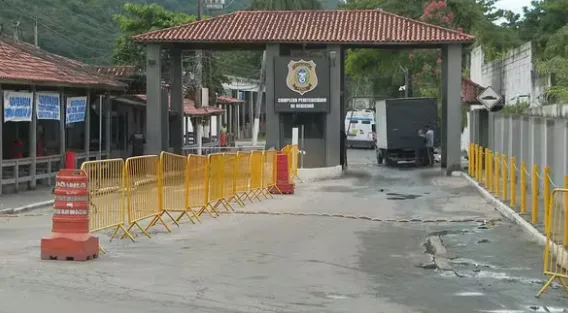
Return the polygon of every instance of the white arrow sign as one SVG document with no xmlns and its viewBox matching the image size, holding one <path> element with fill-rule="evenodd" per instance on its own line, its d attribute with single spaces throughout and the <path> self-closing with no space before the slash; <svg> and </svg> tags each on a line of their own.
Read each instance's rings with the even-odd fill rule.
<svg viewBox="0 0 568 313">
<path fill-rule="evenodd" d="M 489 110 L 492 110 L 495 105 L 499 103 L 502 99 L 502 97 L 490 86 L 484 90 L 477 96 L 477 100 Z"/>
</svg>

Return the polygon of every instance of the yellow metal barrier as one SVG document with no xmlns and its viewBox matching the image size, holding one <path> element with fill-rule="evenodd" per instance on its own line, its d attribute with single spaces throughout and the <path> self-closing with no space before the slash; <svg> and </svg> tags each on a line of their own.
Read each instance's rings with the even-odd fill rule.
<svg viewBox="0 0 568 313">
<path fill-rule="evenodd" d="M 544 209 L 544 223 L 545 229 L 547 228 L 548 224 L 548 218 L 551 193 L 550 167 L 545 167 L 543 171 L 543 189 L 544 195 L 543 199 Z"/>
<path fill-rule="evenodd" d="M 484 158 L 482 176 L 483 181 L 484 179 L 484 184 L 487 189 L 489 185 L 488 173 L 489 163 L 490 150 L 487 148 L 485 148 L 484 151 Z"/>
<path fill-rule="evenodd" d="M 526 164 L 525 162 L 521 162 L 521 167 L 520 171 L 521 179 L 521 184 L 520 188 L 521 192 L 521 210 L 520 208 L 521 213 L 526 213 L 527 203 L 526 199 L 527 197 L 527 176 Z"/>
<path fill-rule="evenodd" d="M 506 155 L 502 155 L 501 164 L 501 169 L 502 189 L 502 200 L 504 203 L 507 199 L 507 176 L 508 170 L 507 165 L 508 167 L 507 157 Z"/>
<path fill-rule="evenodd" d="M 231 203 L 234 202 L 240 206 L 244 206 L 244 203 L 236 196 L 235 191 L 235 186 L 234 182 L 236 173 L 237 157 L 237 153 L 223 153 L 223 173 L 222 177 L 223 187 L 223 199 L 225 199 L 227 205 L 232 209 Z"/>
<path fill-rule="evenodd" d="M 568 292 L 568 287 L 565 281 L 568 277 L 568 251 L 565 249 L 568 244 L 568 227 L 568 210 L 566 210 L 566 199 L 568 196 L 568 189 L 555 189 L 552 193 L 548 210 L 549 214 L 546 214 L 547 221 L 545 222 L 550 226 L 546 230 L 546 242 L 544 254 L 544 274 L 550 278 L 539 291 L 537 297 L 543 294 L 556 278 L 563 287 L 566 292 Z"/>
<path fill-rule="evenodd" d="M 483 152 L 483 148 L 480 146 L 478 146 L 477 169 L 478 173 L 477 174 L 478 180 L 481 184 L 482 180 L 482 170 L 483 170 L 482 166 Z"/>
<path fill-rule="evenodd" d="M 500 173 L 500 155 L 499 153 L 495 153 L 494 158 L 494 171 L 493 186 L 494 192 L 498 198 L 499 194 L 499 193 L 500 187 L 499 189 L 500 181 L 499 175 Z"/>
<path fill-rule="evenodd" d="M 141 156 L 127 159 L 126 164 L 126 188 L 128 207 L 128 220 L 129 224 L 128 231 L 137 226 L 147 237 L 151 237 L 146 230 L 160 221 L 169 233 L 171 231 L 162 217 L 160 198 L 161 183 L 159 177 L 159 160 L 158 156 Z M 147 227 L 143 228 L 140 223 L 144 220 L 152 218 Z"/>
<path fill-rule="evenodd" d="M 124 190 L 125 186 L 125 172 L 124 161 L 120 158 L 100 161 L 89 161 L 82 164 L 81 169 L 86 172 L 89 182 L 88 186 L 89 190 L 89 228 L 90 232 L 94 232 L 114 228 L 110 241 L 112 241 L 117 234 L 119 230 L 134 242 L 134 238 L 124 226 L 127 222 L 126 199 Z"/>
<path fill-rule="evenodd" d="M 251 203 L 253 202 L 249 195 L 250 191 L 251 165 L 251 152 L 247 151 L 239 151 L 236 156 L 234 181 L 234 195 L 239 201 L 243 202 L 246 197 Z"/>
<path fill-rule="evenodd" d="M 268 197 L 262 192 L 263 188 L 262 182 L 263 176 L 264 162 L 264 155 L 263 151 L 253 151 L 251 154 L 251 169 L 250 188 L 250 192 L 253 197 L 260 201 L 259 194 L 263 194 L 266 199 Z"/>
<path fill-rule="evenodd" d="M 204 212 L 206 212 L 213 217 L 220 215 L 214 210 L 216 209 L 209 210 L 210 205 L 209 204 L 209 158 L 206 156 L 196 155 L 190 154 L 187 158 L 187 185 L 186 202 L 187 214 L 191 213 L 195 217 L 199 220 L 199 216 Z M 179 215 L 178 220 L 182 218 L 184 215 Z M 197 214 L 194 214 L 194 209 L 197 210 Z"/>
<path fill-rule="evenodd" d="M 469 143 L 468 148 L 468 173 L 471 177 L 472 175 L 473 170 L 472 163 L 472 150 L 473 144 L 471 143 Z"/>
<path fill-rule="evenodd" d="M 493 193 L 493 172 L 494 160 L 493 151 L 489 150 L 488 157 L 487 155 L 488 162 L 488 166 L 486 170 L 486 179 L 488 187 L 489 192 Z"/>
<path fill-rule="evenodd" d="M 166 214 L 173 220 L 175 224 L 179 226 L 178 222 L 182 216 L 190 212 L 194 216 L 187 215 L 191 222 L 195 224 L 194 217 L 199 221 L 198 216 L 188 207 L 186 202 L 187 200 L 188 178 L 187 172 L 188 168 L 187 163 L 187 158 L 182 155 L 178 155 L 166 152 L 162 152 L 160 155 L 159 170 L 159 177 L 161 185 L 160 193 L 161 215 Z M 173 218 L 170 212 L 181 212 L 177 219 Z"/>
<path fill-rule="evenodd" d="M 516 158 L 511 156 L 509 168 L 510 172 L 510 182 L 511 180 L 510 187 L 510 206 L 515 208 L 516 202 Z"/>
<path fill-rule="evenodd" d="M 302 179 L 298 176 L 298 167 L 299 149 L 298 145 L 291 145 L 290 147 L 290 151 L 288 156 L 289 160 L 289 164 L 290 174 L 293 182 L 296 178 L 299 182 L 303 183 Z"/>
<path fill-rule="evenodd" d="M 224 198 L 224 154 L 222 153 L 209 154 L 209 165 L 208 170 L 209 174 L 208 185 L 209 197 L 207 207 L 210 207 L 218 216 L 217 209 L 220 204 L 228 211 L 231 206 L 227 202 Z"/>
<path fill-rule="evenodd" d="M 280 194 L 281 192 L 276 183 L 276 161 L 277 151 L 273 150 L 267 150 L 264 153 L 263 184 L 263 192 L 271 197 L 273 196 L 270 193 L 271 189 L 276 189 Z"/>
<path fill-rule="evenodd" d="M 538 221 L 538 204 L 539 184 L 538 169 L 538 165 L 533 165 L 532 169 L 531 178 L 531 184 L 532 190 L 531 194 L 532 200 L 532 214 L 531 212 L 532 219 L 532 223 L 537 225 Z"/>
</svg>

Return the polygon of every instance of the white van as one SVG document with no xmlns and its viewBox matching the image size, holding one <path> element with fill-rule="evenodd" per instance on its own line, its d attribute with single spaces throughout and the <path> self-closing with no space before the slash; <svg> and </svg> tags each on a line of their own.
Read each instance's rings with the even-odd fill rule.
<svg viewBox="0 0 568 313">
<path fill-rule="evenodd" d="M 363 110 L 361 111 L 348 111 L 345 118 L 345 129 L 347 137 L 347 141 L 346 145 L 349 147 L 363 147 L 371 149 L 375 149 L 375 137 L 376 133 L 375 126 L 375 118 L 373 110 Z"/>
</svg>

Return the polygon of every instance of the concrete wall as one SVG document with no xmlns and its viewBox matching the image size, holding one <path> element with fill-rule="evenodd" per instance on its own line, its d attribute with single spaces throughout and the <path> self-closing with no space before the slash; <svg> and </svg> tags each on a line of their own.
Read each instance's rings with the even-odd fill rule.
<svg viewBox="0 0 568 313">
<path fill-rule="evenodd" d="M 500 59 L 487 63 L 485 61 L 485 56 L 481 46 L 474 48 L 470 54 L 470 76 L 471 80 L 485 87 L 492 86 L 495 90 L 503 95 L 505 104 L 514 104 L 518 102 L 528 102 L 533 106 L 537 106 L 542 104 L 542 95 L 551 84 L 549 75 L 541 75 L 536 72 L 532 44 L 528 42 L 512 50 Z"/>
<path fill-rule="evenodd" d="M 531 108 L 529 110 L 527 113 L 528 115 L 532 115 L 550 117 L 557 117 L 568 118 L 568 104 L 555 104 L 553 105 L 549 105 Z"/>
<path fill-rule="evenodd" d="M 481 115 L 487 111 L 477 110 L 470 112 L 470 116 L 473 121 L 470 137 L 474 143 L 479 143 L 495 152 L 506 155 L 509 159 L 513 155 L 516 159 L 516 167 L 520 169 L 520 163 L 525 161 L 529 174 L 527 178 L 530 182 L 530 169 L 534 164 L 538 165 L 541 174 L 544 167 L 551 167 L 551 173 L 550 178 L 554 186 L 563 186 L 564 176 L 568 174 L 568 119 L 555 117 L 520 115 L 510 115 L 499 113 L 489 113 L 488 118 L 482 119 Z M 480 136 L 478 132 L 488 129 L 486 134 Z M 488 125 L 482 124 L 483 119 Z"/>
</svg>

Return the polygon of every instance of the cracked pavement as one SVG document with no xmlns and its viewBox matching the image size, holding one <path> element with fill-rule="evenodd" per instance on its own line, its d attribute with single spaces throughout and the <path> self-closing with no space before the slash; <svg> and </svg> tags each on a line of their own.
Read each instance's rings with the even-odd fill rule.
<svg viewBox="0 0 568 313">
<path fill-rule="evenodd" d="M 154 227 L 152 240 L 138 235 L 136 244 L 126 240 L 109 242 L 107 234 L 100 234 L 101 242 L 108 253 L 91 262 L 40 261 L 40 239 L 51 230 L 50 211 L 45 209 L 35 216 L 24 216 L 0 219 L 0 313 L 32 312 L 57 313 L 79 309 L 83 312 L 127 313 L 174 312 L 347 312 L 440 313 L 471 312 L 559 312 L 568 307 L 567 297 L 561 289 L 552 288 L 538 300 L 534 296 L 542 284 L 542 247 L 530 240 L 519 227 L 506 221 L 491 223 L 385 223 L 361 220 L 320 217 L 252 215 L 223 215 L 217 219 L 205 218 L 202 225 L 185 224 L 166 235 L 160 227 Z M 443 177 L 439 169 L 394 169 L 377 166 L 373 150 L 349 150 L 350 173 L 343 178 L 298 185 L 297 194 L 247 205 L 246 210 L 262 210 L 363 215 L 385 219 L 482 217 L 488 220 L 502 217 L 461 177 Z"/>
</svg>

